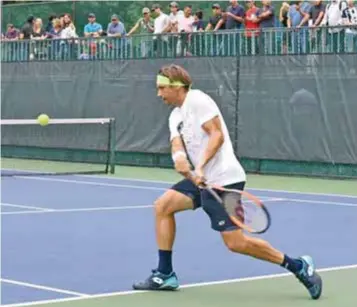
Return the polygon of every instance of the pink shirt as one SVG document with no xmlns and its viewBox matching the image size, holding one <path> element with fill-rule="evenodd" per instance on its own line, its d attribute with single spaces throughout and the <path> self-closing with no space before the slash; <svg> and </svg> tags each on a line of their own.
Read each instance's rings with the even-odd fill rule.
<svg viewBox="0 0 357 307">
<path fill-rule="evenodd" d="M 189 17 L 181 16 L 178 19 L 178 30 L 179 32 L 183 31 L 188 32 L 192 32 L 193 30 L 194 17 L 192 16 Z"/>
</svg>

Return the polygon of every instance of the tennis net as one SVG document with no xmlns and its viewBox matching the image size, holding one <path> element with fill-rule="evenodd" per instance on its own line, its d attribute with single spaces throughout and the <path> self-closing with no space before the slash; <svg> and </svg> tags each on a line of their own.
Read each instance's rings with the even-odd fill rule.
<svg viewBox="0 0 357 307">
<path fill-rule="evenodd" d="M 36 120 L 30 119 L 1 119 L 1 176 L 23 176 L 89 174 L 97 174 L 114 173 L 115 169 L 114 154 L 115 156 L 115 120 L 111 118 L 83 118 L 79 119 L 50 119 L 49 124 L 45 126 L 40 126 Z"/>
</svg>

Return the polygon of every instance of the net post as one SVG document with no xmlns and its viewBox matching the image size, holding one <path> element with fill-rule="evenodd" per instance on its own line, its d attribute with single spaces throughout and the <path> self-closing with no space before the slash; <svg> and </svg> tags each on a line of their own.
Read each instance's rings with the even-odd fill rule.
<svg viewBox="0 0 357 307">
<path fill-rule="evenodd" d="M 109 124 L 109 158 L 110 174 L 115 174 L 115 150 L 116 134 L 116 130 L 115 119 L 113 118 L 111 118 Z"/>
</svg>

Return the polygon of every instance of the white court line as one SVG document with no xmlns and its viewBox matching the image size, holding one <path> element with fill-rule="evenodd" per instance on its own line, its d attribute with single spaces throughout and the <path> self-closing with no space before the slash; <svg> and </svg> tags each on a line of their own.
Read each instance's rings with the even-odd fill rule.
<svg viewBox="0 0 357 307">
<path fill-rule="evenodd" d="M 73 175 L 73 176 L 85 178 L 89 178 L 108 179 L 115 181 L 130 181 L 134 182 L 155 183 L 169 185 L 177 183 L 174 181 L 153 180 L 149 179 L 127 178 L 108 175 L 109 176 L 103 175 Z M 306 192 L 296 191 L 277 189 L 269 189 L 253 188 L 247 187 L 247 190 L 267 192 L 277 192 L 301 195 L 330 196 L 357 199 L 357 196 L 341 194 L 328 193 Z M 25 171 L 27 170 L 15 169 L 4 169 L 11 171 Z M 30 179 L 32 178 L 26 177 L 17 176 L 17 177 L 26 179 Z M 51 181 L 51 178 L 47 178 L 39 177 Z M 27 171 L 30 172 L 36 172 L 34 171 Z M 315 178 L 317 179 L 322 179 L 320 178 Z M 315 179 L 313 176 L 312 179 Z M 265 175 L 268 176 L 270 175 Z"/>
<path fill-rule="evenodd" d="M 102 175 L 74 175 L 77 177 L 95 178 L 104 179 L 108 179 L 116 181 L 131 181 L 135 182 L 154 183 L 169 185 L 176 183 L 176 181 L 166 181 L 146 179 L 130 178 L 118 177 Z M 273 189 L 266 189 L 247 187 L 247 190 L 257 191 L 276 192 L 288 193 L 292 194 L 305 195 L 328 196 L 344 197 L 348 198 L 357 199 L 357 196 L 341 194 L 325 193 L 309 192 L 293 191 L 289 190 Z M 312 179 L 323 179 L 321 178 L 316 178 L 312 177 Z M 268 176 L 270 175 L 266 175 L 264 176 Z M 248 182 L 249 184 L 249 179 Z"/>
<path fill-rule="evenodd" d="M 87 297 L 91 295 L 72 291 L 56 288 L 31 283 L 8 279 L 0 278 L 1 282 L 15 285 L 27 287 L 37 289 L 46 291 L 59 293 L 71 295 L 79 297 Z"/>
<path fill-rule="evenodd" d="M 323 204 L 328 205 L 332 205 L 344 207 L 356 207 L 357 209 L 357 203 L 350 203 L 340 202 L 322 201 L 313 200 L 295 199 L 288 198 L 284 199 L 282 197 L 281 200 L 289 202 L 290 201 L 295 202 L 308 203 Z"/>
<path fill-rule="evenodd" d="M 98 186 L 111 187 L 126 188 L 135 189 L 154 190 L 161 191 L 165 191 L 168 189 L 167 188 L 143 186 L 130 185 L 120 184 L 116 184 L 101 182 L 93 182 L 89 181 L 73 180 L 68 179 L 52 178 L 37 177 L 33 176 L 35 177 L 17 177 L 19 178 L 29 180 L 47 181 L 52 182 L 72 183 L 79 184 Z"/>
<path fill-rule="evenodd" d="M 80 208 L 58 209 L 53 209 L 38 211 L 40 210 L 29 211 L 31 210 L 24 211 L 2 212 L 1 215 L 16 215 L 37 214 L 52 213 L 56 213 L 77 212 L 88 212 L 101 211 L 122 210 L 139 209 L 150 208 L 154 206 L 152 205 L 132 205 L 134 206 L 130 206 L 108 207 L 102 207 L 84 208 Z"/>
<path fill-rule="evenodd" d="M 22 178 L 30 180 L 50 181 L 57 182 L 70 183 L 99 186 L 103 186 L 123 188 L 141 189 L 148 190 L 156 190 L 165 191 L 168 189 L 166 188 L 152 187 L 144 186 L 126 185 L 120 184 L 116 184 L 101 182 L 95 182 L 76 180 L 65 179 L 53 178 L 31 177 L 20 177 Z M 351 207 L 357 206 L 357 202 L 356 204 L 352 203 L 338 202 L 311 200 L 306 200 L 290 198 L 286 198 L 282 197 L 281 200 L 283 199 L 289 201 L 301 202 L 310 203 L 321 203 L 334 205 L 341 206 L 353 206 Z M 270 196 L 266 196 L 264 197 L 268 197 Z M 354 199 L 353 196 L 352 199 Z"/>
<path fill-rule="evenodd" d="M 52 209 L 46 208 L 33 206 L 21 205 L 5 203 L 1 203 L 1 206 L 12 207 L 17 208 L 28 209 L 42 211 L 49 211 Z"/>
<path fill-rule="evenodd" d="M 6 212 L 1 212 L 1 215 L 20 215 L 33 214 L 54 213 L 60 213 L 83 212 L 107 211 L 116 210 L 122 210 L 141 209 L 150 208 L 154 205 L 134 205 L 132 206 L 105 207 L 81 208 L 57 209 L 33 210 Z M 304 200 L 300 199 L 282 198 L 261 198 L 264 203 L 269 202 L 299 202 L 303 204 L 310 204 L 310 203 L 326 205 L 330 205 L 342 207 L 352 207 L 357 208 L 357 204 L 351 203 L 344 203 L 324 201 Z M 33 208 L 37 208 L 30 206 L 22 206 L 24 207 Z M 21 206 L 19 205 L 12 205 L 15 206 Z"/>
<path fill-rule="evenodd" d="M 147 291 L 121 291 L 117 292 L 98 294 L 92 295 L 84 297 L 79 297 L 38 301 L 23 303 L 4 305 L 2 306 L 11 307 L 20 307 L 51 304 L 68 302 L 75 301 L 79 301 L 117 296 L 132 295 L 149 292 Z M 280 274 L 273 274 L 242 278 L 216 281 L 196 283 L 189 284 L 183 285 L 179 288 L 190 288 L 210 286 L 226 284 L 246 282 L 257 281 L 261 280 L 281 278 L 293 275 L 290 273 L 282 273 Z M 316 270 L 319 272 L 328 272 L 344 270 L 353 269 L 357 269 L 357 264 L 353 265 L 332 267 L 320 269 Z"/>
</svg>

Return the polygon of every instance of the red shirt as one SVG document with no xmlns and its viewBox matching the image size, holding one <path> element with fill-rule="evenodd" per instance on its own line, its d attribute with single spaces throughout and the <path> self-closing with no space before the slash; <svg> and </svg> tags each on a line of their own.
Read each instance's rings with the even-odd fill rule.
<svg viewBox="0 0 357 307">
<path fill-rule="evenodd" d="M 246 35 L 247 37 L 258 36 L 259 34 L 259 23 L 255 23 L 251 21 L 246 19 L 245 22 Z M 258 8 L 256 7 L 252 7 L 246 11 L 246 18 L 249 18 L 256 17 L 256 12 L 257 14 Z"/>
</svg>

